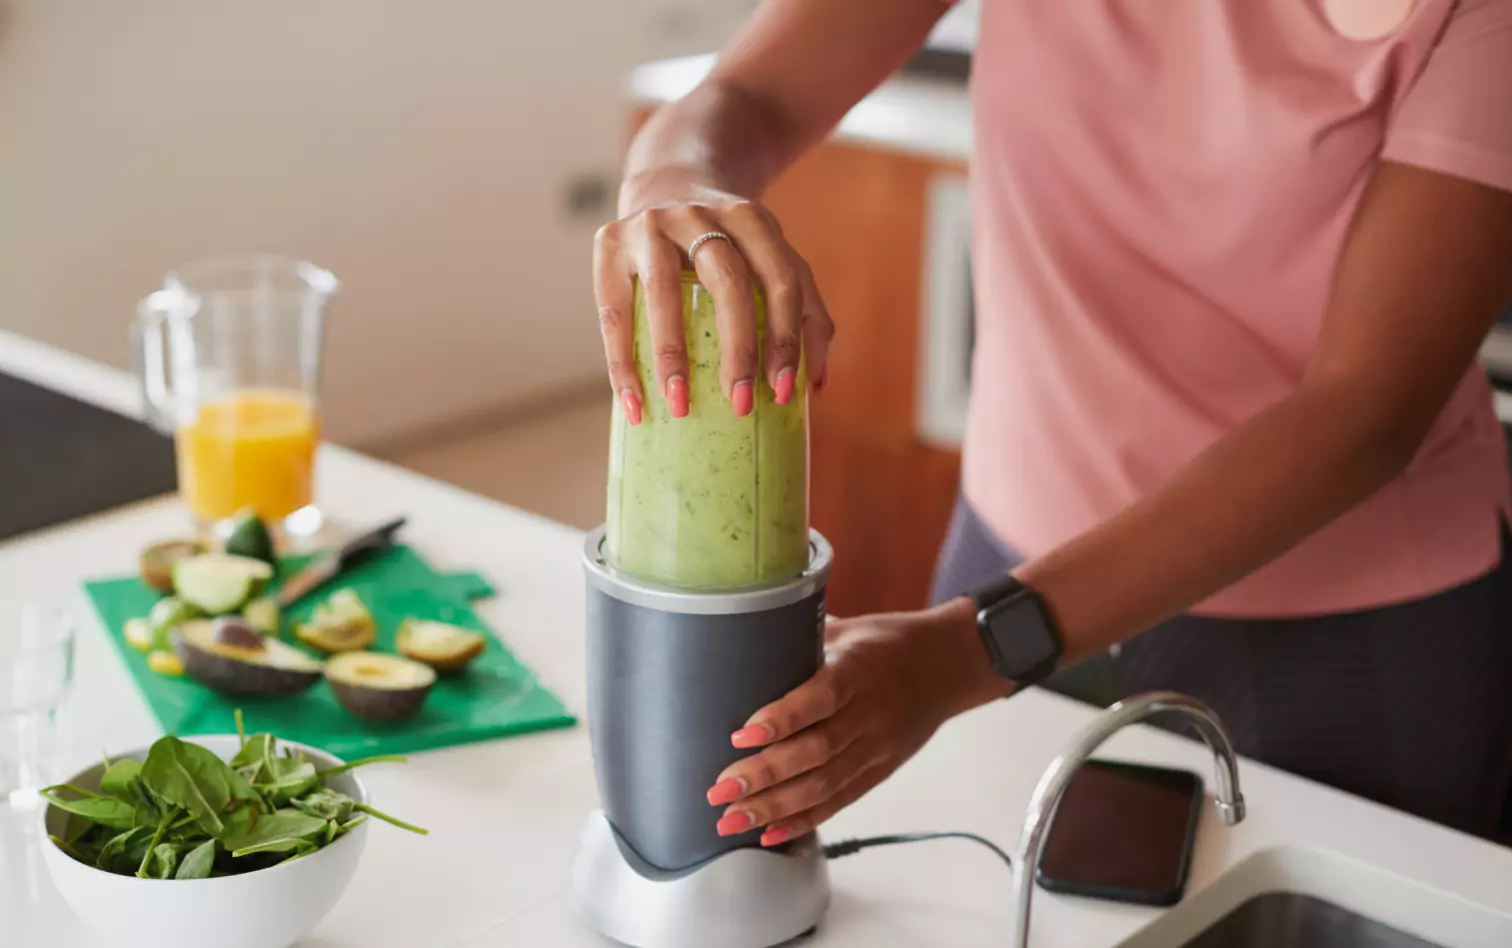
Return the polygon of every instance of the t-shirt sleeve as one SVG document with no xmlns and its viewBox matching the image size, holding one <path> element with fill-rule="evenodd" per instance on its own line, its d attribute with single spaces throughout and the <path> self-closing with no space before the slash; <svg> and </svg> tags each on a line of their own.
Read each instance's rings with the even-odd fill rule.
<svg viewBox="0 0 1512 948">
<path fill-rule="evenodd" d="M 1461 0 L 1451 15 L 1420 76 L 1405 97 L 1388 130 L 1381 157 L 1479 182 L 1512 191 L 1512 0 Z"/>
</svg>

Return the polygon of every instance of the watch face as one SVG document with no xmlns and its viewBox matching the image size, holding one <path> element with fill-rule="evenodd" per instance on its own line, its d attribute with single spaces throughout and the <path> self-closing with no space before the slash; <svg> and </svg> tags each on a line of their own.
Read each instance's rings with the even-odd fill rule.
<svg viewBox="0 0 1512 948">
<path fill-rule="evenodd" d="M 1032 684 L 1052 672 L 1061 654 L 1061 643 L 1048 615 L 1038 597 L 1027 591 L 984 609 L 981 620 L 985 628 L 999 673 L 1013 681 L 1023 684 Z"/>
</svg>

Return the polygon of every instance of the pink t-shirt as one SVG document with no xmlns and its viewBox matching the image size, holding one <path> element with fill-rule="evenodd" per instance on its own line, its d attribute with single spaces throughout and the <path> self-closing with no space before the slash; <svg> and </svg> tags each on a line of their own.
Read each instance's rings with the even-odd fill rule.
<svg viewBox="0 0 1512 948">
<path fill-rule="evenodd" d="M 1040 554 L 1101 522 L 1149 492 L 1227 431 L 1296 388 L 1316 343 L 1334 266 L 1366 178 L 1381 157 L 1512 189 L 1512 0 L 985 0 L 972 87 L 976 132 L 972 171 L 978 316 L 973 394 L 964 459 L 965 496 L 999 536 L 1026 555 Z M 1498 515 L 1510 506 L 1504 446 L 1487 379 L 1478 367 L 1467 374 L 1407 473 L 1282 557 L 1204 603 L 1198 611 L 1214 615 L 1287 616 L 1350 610 L 1415 598 L 1462 583 L 1492 567 L 1498 558 Z"/>
</svg>

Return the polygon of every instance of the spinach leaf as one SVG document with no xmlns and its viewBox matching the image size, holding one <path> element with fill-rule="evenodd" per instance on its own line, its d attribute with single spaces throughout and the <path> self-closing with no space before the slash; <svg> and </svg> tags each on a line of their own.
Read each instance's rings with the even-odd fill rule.
<svg viewBox="0 0 1512 948">
<path fill-rule="evenodd" d="M 338 766 L 322 770 L 317 773 L 323 779 L 363 766 L 375 763 L 388 762 L 403 763 L 407 761 L 406 757 L 398 755 L 379 755 L 347 762 Z"/>
<path fill-rule="evenodd" d="M 136 874 L 137 878 L 162 877 L 153 875 L 154 870 L 151 864 L 154 856 L 157 855 L 163 835 L 179 814 L 177 810 L 173 810 L 162 818 L 148 844 L 147 849 L 137 869 Z M 175 862 L 177 857 L 176 849 L 174 855 Z"/>
<path fill-rule="evenodd" d="M 152 827 L 140 826 L 117 835 L 109 839 L 100 850 L 95 862 L 96 867 L 105 871 L 128 875 L 132 874 L 140 864 L 146 852 L 146 847 L 154 832 Z"/>
<path fill-rule="evenodd" d="M 100 854 L 108 839 L 104 834 L 114 832 L 96 824 L 89 824 L 91 830 L 72 840 L 65 840 L 68 846 L 67 851 L 81 862 L 92 867 L 96 865 Z"/>
<path fill-rule="evenodd" d="M 345 835 L 355 828 L 368 820 L 368 816 L 362 815 L 341 824 L 337 834 L 337 839 Z"/>
<path fill-rule="evenodd" d="M 247 737 L 243 742 L 239 751 L 229 762 L 231 767 L 242 773 L 255 782 L 261 779 L 266 760 L 271 757 L 276 738 L 269 733 L 259 733 Z"/>
<path fill-rule="evenodd" d="M 209 878 L 215 859 L 217 842 L 213 839 L 209 839 L 188 852 L 180 861 L 174 879 L 200 879 Z"/>
<path fill-rule="evenodd" d="M 114 797 L 88 796 L 74 800 L 65 799 L 59 794 L 60 787 L 51 787 L 41 791 L 42 798 L 62 810 L 114 829 L 130 829 L 137 825 L 137 810 L 132 804 Z"/>
<path fill-rule="evenodd" d="M 297 797 L 303 796 L 317 789 L 320 782 L 313 764 L 306 761 L 286 758 L 274 758 L 272 772 L 267 783 L 253 783 L 254 788 L 265 796 L 274 809 L 281 807 Z"/>
<path fill-rule="evenodd" d="M 353 809 L 367 814 L 405 830 L 421 835 L 428 835 L 428 830 L 405 822 L 364 804 L 355 804 Z"/>
<path fill-rule="evenodd" d="M 100 789 L 103 794 L 131 800 L 130 786 L 139 775 L 142 767 L 141 762 L 129 759 L 113 762 L 103 774 L 100 781 Z"/>
<path fill-rule="evenodd" d="M 78 815 L 69 813 L 65 822 L 63 838 L 66 843 L 72 845 L 78 842 L 93 829 L 100 825 Z"/>
<path fill-rule="evenodd" d="M 312 816 L 343 823 L 349 819 L 355 802 L 348 795 L 329 789 L 319 789 L 291 802 L 290 806 Z"/>
<path fill-rule="evenodd" d="M 172 843 L 160 843 L 149 851 L 147 862 L 148 870 L 147 878 L 160 879 L 165 880 L 174 878 L 179 862 L 179 848 Z"/>
<path fill-rule="evenodd" d="M 137 825 L 155 826 L 166 813 L 174 808 L 171 804 L 157 798 L 139 775 L 129 783 L 124 798 L 133 804 L 138 810 Z"/>
<path fill-rule="evenodd" d="M 223 840 L 223 844 L 235 857 L 255 852 L 276 852 L 294 849 L 299 842 L 324 832 L 328 821 L 291 809 L 282 809 L 264 816 L 245 835 L 231 836 Z"/>
<path fill-rule="evenodd" d="M 258 795 L 241 776 L 209 750 L 168 735 L 152 746 L 142 770 L 142 778 L 155 796 L 195 815 L 199 824 L 209 835 L 219 837 L 227 831 L 221 815 L 233 802 L 244 801 L 260 802 Z"/>
<path fill-rule="evenodd" d="M 280 860 L 278 864 L 292 861 L 301 858 L 317 851 L 322 847 L 318 844 L 307 840 L 299 844 L 287 858 Z"/>
<path fill-rule="evenodd" d="M 224 817 L 226 832 L 219 837 L 222 841 L 244 837 L 254 830 L 263 814 L 272 812 L 271 808 L 265 809 L 262 803 L 246 803 L 232 808 Z"/>
<path fill-rule="evenodd" d="M 84 852 L 67 841 L 49 833 L 48 839 L 67 855 L 76 860 L 88 864 L 92 864 L 94 860 L 85 857 Z"/>
</svg>

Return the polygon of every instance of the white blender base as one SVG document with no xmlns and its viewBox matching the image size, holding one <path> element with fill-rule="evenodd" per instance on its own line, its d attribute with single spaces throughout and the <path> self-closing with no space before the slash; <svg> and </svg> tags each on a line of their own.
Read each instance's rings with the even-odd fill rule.
<svg viewBox="0 0 1512 948">
<path fill-rule="evenodd" d="M 685 873 L 665 873 L 638 862 L 620 846 L 616 833 L 602 811 L 592 811 L 582 833 L 570 876 L 570 903 L 580 918 L 603 935 L 632 948 L 772 948 L 808 932 L 817 925 L 828 906 L 830 895 L 826 866 L 813 833 L 781 852 L 746 848 L 722 854 Z"/>
</svg>

